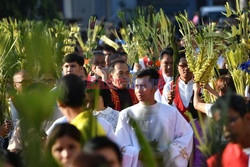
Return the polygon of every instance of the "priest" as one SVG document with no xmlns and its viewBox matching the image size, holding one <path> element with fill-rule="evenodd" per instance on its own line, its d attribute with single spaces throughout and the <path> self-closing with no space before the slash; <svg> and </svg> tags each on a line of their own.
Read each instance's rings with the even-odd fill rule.
<svg viewBox="0 0 250 167">
<path fill-rule="evenodd" d="M 193 132 L 191 127 L 179 112 L 174 107 L 164 104 L 156 102 L 153 95 L 157 89 L 159 75 L 157 71 L 153 69 L 143 69 L 145 70 L 138 71 L 136 75 L 135 86 L 135 94 L 139 101 L 139 103 L 125 109 L 121 111 L 118 120 L 117 128 L 115 133 L 120 144 L 122 149 L 122 152 L 126 155 L 131 155 L 133 160 L 129 162 L 124 161 L 123 165 L 128 166 L 140 166 L 139 153 L 140 155 L 141 148 L 135 133 L 133 129 L 130 125 L 130 117 L 136 120 L 141 130 L 149 143 L 154 143 L 153 150 L 162 156 L 162 159 L 164 166 L 178 166 L 183 167 L 187 166 L 190 155 L 192 150 L 193 138 Z"/>
<path fill-rule="evenodd" d="M 109 77 L 112 83 L 108 85 L 110 85 L 111 99 L 114 104 L 114 108 L 112 109 L 119 111 L 135 104 L 138 103 L 138 100 L 135 95 L 134 90 L 130 88 L 129 81 L 130 83 L 130 78 L 129 67 L 127 63 L 121 60 L 116 60 L 118 61 L 113 62 L 109 69 Z"/>
</svg>

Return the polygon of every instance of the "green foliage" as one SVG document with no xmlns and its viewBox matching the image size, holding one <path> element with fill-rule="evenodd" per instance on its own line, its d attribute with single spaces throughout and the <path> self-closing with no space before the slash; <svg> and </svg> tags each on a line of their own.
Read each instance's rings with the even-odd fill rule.
<svg viewBox="0 0 250 167">
<path fill-rule="evenodd" d="M 205 121 L 200 112 L 198 112 L 199 123 L 201 127 L 202 132 L 203 133 L 199 134 L 198 130 L 190 113 L 188 113 L 188 115 L 191 121 L 190 122 L 193 129 L 195 135 L 200 144 L 197 148 L 207 157 L 209 157 L 222 151 L 225 147 L 227 143 L 223 132 L 226 125 L 227 113 L 227 106 L 226 102 L 221 104 L 225 106 L 223 111 L 216 111 L 212 114 L 218 114 L 220 119 L 216 121 L 214 119 L 208 118 Z"/>
<path fill-rule="evenodd" d="M 0 94 L 1 101 L 0 108 L 0 122 L 9 117 L 9 111 L 7 99 L 8 87 L 10 84 L 14 73 L 19 70 L 24 69 L 32 73 L 34 78 L 38 78 L 41 73 L 55 73 L 58 79 L 61 75 L 62 58 L 68 53 L 72 53 L 77 42 L 79 43 L 87 58 L 92 59 L 92 50 L 96 48 L 98 40 L 104 33 L 102 23 L 97 22 L 95 18 L 91 18 L 87 30 L 88 39 L 85 43 L 80 36 L 80 28 L 76 25 L 66 26 L 63 22 L 56 20 L 49 22 L 24 20 L 24 18 L 37 19 L 51 18 L 53 14 L 45 11 L 53 11 L 53 1 L 41 1 L 40 5 L 36 6 L 38 1 L 10 1 L 4 0 L 0 2 L 7 5 L 0 5 L 0 11 L 5 14 L 11 12 L 7 15 L 19 18 L 22 20 L 10 19 L 3 19 L 0 23 Z M 230 30 L 219 29 L 212 23 L 199 28 L 195 27 L 187 18 L 187 14 L 176 16 L 185 45 L 185 51 L 189 67 L 194 73 L 196 82 L 207 82 L 214 76 L 213 69 L 220 54 L 224 53 L 238 93 L 242 94 L 246 84 L 249 84 L 249 76 L 237 69 L 240 63 L 247 60 L 250 51 L 249 24 L 249 11 L 244 12 L 240 10 L 238 0 L 236 0 L 236 10 L 231 10 L 230 5 L 226 4 L 226 17 L 236 16 L 237 24 L 232 25 Z M 122 38 L 127 44 L 121 45 L 128 54 L 128 59 L 129 63 L 138 62 L 139 58 L 147 55 L 153 61 L 158 59 L 161 51 L 168 46 L 172 46 L 174 50 L 174 63 L 176 66 L 178 50 L 175 38 L 175 28 L 163 11 L 156 12 L 152 7 L 143 7 L 131 12 L 128 16 L 131 21 L 130 25 L 126 23 L 126 16 L 124 11 L 118 14 L 122 22 L 124 28 L 120 31 Z M 40 139 L 40 131 L 44 120 L 51 114 L 53 106 L 55 103 L 55 95 L 40 87 L 38 87 L 16 97 L 18 111 L 23 119 L 20 126 L 25 129 L 22 133 L 24 146 L 24 156 L 27 161 L 27 166 L 52 166 L 50 161 L 43 157 L 42 147 Z M 203 133 L 204 140 L 199 135 L 197 129 L 192 122 L 195 134 L 201 144 L 200 149 L 204 154 L 208 156 L 218 152 L 225 146 L 225 140 L 223 137 L 223 129 L 226 122 L 227 104 L 222 103 L 224 109 L 221 113 L 219 121 L 209 120 L 205 122 L 200 118 L 200 122 Z M 147 142 L 135 120 L 131 118 L 131 125 L 134 129 L 141 147 L 142 161 L 144 165 L 152 167 L 157 166 L 154 153 L 149 143 Z M 119 39 L 118 32 L 114 31 L 115 36 Z M 89 124 L 92 125 L 93 117 L 91 117 Z M 97 101 L 92 103 L 97 105 Z M 177 74 L 175 70 L 174 77 Z"/>
<path fill-rule="evenodd" d="M 72 34 L 70 29 L 63 22 L 55 20 L 51 23 L 47 22 L 36 21 L 30 21 L 26 20 L 24 21 L 20 21 L 9 19 L 4 19 L 0 24 L 0 30 L 2 30 L 2 34 L 4 35 L 8 34 L 10 36 L 11 42 L 16 42 L 8 57 L 8 60 L 3 63 L 8 66 L 8 68 L 13 66 L 14 70 L 13 69 L 9 75 L 11 78 L 17 70 L 24 69 L 30 69 L 30 71 L 36 79 L 40 73 L 51 72 L 56 73 L 58 77 L 61 75 L 61 68 L 63 56 L 74 51 L 76 40 Z"/>
<path fill-rule="evenodd" d="M 57 76 L 58 79 L 61 75 L 62 60 L 65 54 L 73 52 L 76 43 L 76 39 L 73 34 L 71 29 L 62 22 L 56 20 L 52 22 L 32 21 L 24 20 L 26 21 L 17 21 L 16 19 L 12 19 L 3 19 L 0 23 L 0 39 L 1 37 L 0 46 L 0 79 L 1 87 L 0 91 L 1 99 L 1 107 L 0 122 L 3 122 L 4 118 L 8 117 L 9 110 L 8 104 L 6 101 L 7 97 L 7 93 L 12 82 L 13 74 L 22 69 L 25 69 L 30 72 L 35 79 L 39 78 L 42 73 L 50 73 Z"/>
<path fill-rule="evenodd" d="M 208 62 L 210 57 L 214 57 L 216 60 L 220 53 L 224 56 L 227 62 L 229 72 L 232 76 L 236 89 L 237 94 L 244 96 L 244 91 L 249 81 L 249 74 L 239 69 L 238 70 L 240 64 L 248 60 L 250 42 L 249 37 L 250 36 L 249 29 L 249 9 L 244 12 L 240 9 L 238 0 L 236 0 L 236 10 L 232 10 L 228 3 L 226 3 L 226 12 L 225 14 L 229 19 L 233 14 L 236 18 L 237 22 L 233 24 L 228 22 L 229 29 L 219 29 L 211 24 L 203 26 L 201 30 L 197 29 L 192 22 L 188 21 L 187 15 L 181 15 L 176 18 L 180 27 L 180 31 L 184 38 L 187 60 L 190 68 L 194 73 L 196 82 L 208 82 L 214 75 L 212 70 L 216 65 L 214 61 Z M 196 137 L 201 144 L 199 148 L 205 156 L 210 156 L 219 152 L 224 148 L 227 143 L 224 134 L 224 128 L 227 123 L 228 104 L 228 100 L 217 102 L 222 110 L 212 111 L 215 119 L 208 119 L 205 123 L 200 115 L 199 118 L 202 131 L 202 136 L 199 135 L 196 127 L 192 120 L 191 123 Z M 206 95 L 205 100 L 212 101 L 213 99 Z M 200 51 L 196 52 L 196 46 Z M 221 32 L 218 35 L 217 31 Z"/>
<path fill-rule="evenodd" d="M 130 117 L 130 125 L 134 128 L 136 136 L 137 136 L 139 144 L 140 144 L 141 150 L 140 149 L 141 160 L 144 166 L 147 167 L 156 167 L 156 163 L 152 148 L 151 147 L 149 143 L 147 142 L 145 137 L 141 131 L 139 126 L 134 118 Z"/>
<path fill-rule="evenodd" d="M 92 17 L 89 19 L 89 23 L 87 29 L 87 42 L 86 40 L 85 44 L 81 37 L 81 35 L 78 29 L 78 33 L 76 33 L 76 38 L 80 46 L 83 51 L 86 58 L 91 59 L 93 55 L 92 51 L 97 48 L 98 42 L 98 41 L 104 33 L 104 29 L 101 23 L 96 20 L 96 18 Z"/>
<path fill-rule="evenodd" d="M 118 15 L 123 25 L 123 29 L 121 29 L 120 33 L 122 37 L 126 44 L 122 45 L 124 49 L 127 53 L 129 55 L 128 60 L 131 65 L 134 62 L 138 62 L 139 58 L 147 56 L 154 62 L 158 59 L 161 51 L 170 45 L 174 49 L 175 57 L 178 53 L 177 44 L 175 40 L 175 28 L 168 18 L 161 9 L 158 13 L 152 6 L 148 7 L 139 7 L 135 10 L 131 12 L 131 14 L 127 17 L 131 20 L 131 24 L 126 24 L 126 19 L 125 12 L 121 11 Z M 115 34 L 118 39 L 119 37 L 116 32 Z"/>
<path fill-rule="evenodd" d="M 54 109 L 55 102 L 55 93 L 50 91 L 50 89 L 43 85 L 39 84 L 35 84 L 22 94 L 15 96 L 16 102 L 16 107 L 19 113 L 20 119 L 21 134 L 22 146 L 23 146 L 22 155 L 24 159 L 27 166 L 50 166 L 54 162 L 49 160 L 43 152 L 44 148 L 44 138 L 45 136 L 43 130 L 43 124 L 45 120 L 49 118 Z"/>
<path fill-rule="evenodd" d="M 190 21 L 188 19 L 187 13 L 184 15 L 181 14 L 175 18 L 179 24 L 181 35 L 182 33 L 184 42 L 187 61 L 190 69 L 194 74 L 194 81 L 199 82 L 208 83 L 209 81 L 214 75 L 213 71 L 220 53 L 225 50 L 225 46 L 223 42 L 224 40 L 224 34 L 216 28 L 214 23 L 209 23 L 208 25 L 204 25 L 200 30 Z"/>
<path fill-rule="evenodd" d="M 248 57 L 250 53 L 250 37 L 249 14 L 249 9 L 244 12 L 240 9 L 238 0 L 236 0 L 236 10 L 232 10 L 228 3 L 225 5 L 226 11 L 226 16 L 229 17 L 233 14 L 236 18 L 237 22 L 233 25 L 228 24 L 232 28 L 228 30 L 225 30 L 227 48 L 225 52 L 225 56 L 228 66 L 229 71 L 232 76 L 236 90 L 237 93 L 243 96 L 245 95 L 244 91 L 246 86 L 249 85 L 248 81 L 249 83 L 250 74 L 246 72 L 239 69 L 238 68 L 241 63 L 247 61 L 249 57 Z"/>
</svg>

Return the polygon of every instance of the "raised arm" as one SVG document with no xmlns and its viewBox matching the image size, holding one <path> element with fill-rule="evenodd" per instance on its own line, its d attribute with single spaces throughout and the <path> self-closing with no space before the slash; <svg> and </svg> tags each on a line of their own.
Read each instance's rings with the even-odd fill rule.
<svg viewBox="0 0 250 167">
<path fill-rule="evenodd" d="M 200 89 L 200 85 L 198 83 L 194 83 L 193 86 L 194 93 L 193 102 L 194 108 L 199 111 L 203 113 L 206 113 L 205 108 L 206 103 L 202 102 L 201 98 L 199 97 Z"/>
</svg>

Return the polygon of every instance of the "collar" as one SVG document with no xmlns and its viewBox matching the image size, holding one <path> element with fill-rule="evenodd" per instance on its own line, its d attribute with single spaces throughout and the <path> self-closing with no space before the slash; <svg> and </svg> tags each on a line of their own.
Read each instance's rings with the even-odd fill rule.
<svg viewBox="0 0 250 167">
<path fill-rule="evenodd" d="M 152 105 L 146 105 L 141 102 L 141 101 L 137 104 L 141 107 L 152 108 L 153 108 L 157 106 L 158 106 L 159 103 L 157 101 Z"/>
<path fill-rule="evenodd" d="M 108 114 L 112 112 L 113 109 L 112 108 L 108 106 L 106 109 L 99 111 L 94 111 L 94 115 L 98 115 L 100 113 L 104 114 Z"/>
<path fill-rule="evenodd" d="M 248 148 L 244 148 L 243 151 L 246 155 L 250 156 L 250 147 Z"/>
<path fill-rule="evenodd" d="M 163 71 L 162 73 L 162 77 L 163 75 L 164 80 L 166 83 L 172 81 L 173 77 L 171 77 L 167 76 Z"/>
<path fill-rule="evenodd" d="M 180 78 L 180 82 L 179 83 L 183 84 L 181 85 L 190 85 L 194 83 L 193 79 L 190 80 L 190 82 L 189 80 L 187 84 Z"/>
</svg>

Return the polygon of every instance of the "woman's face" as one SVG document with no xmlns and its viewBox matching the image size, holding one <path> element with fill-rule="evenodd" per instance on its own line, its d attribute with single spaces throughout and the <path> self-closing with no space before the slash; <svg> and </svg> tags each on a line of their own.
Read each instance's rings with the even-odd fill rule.
<svg viewBox="0 0 250 167">
<path fill-rule="evenodd" d="M 62 137 L 57 139 L 52 147 L 51 151 L 54 158 L 57 162 L 63 166 L 68 166 L 69 163 L 71 159 L 77 155 L 77 154 L 81 152 L 81 145 L 79 142 L 72 138 L 68 136 L 64 136 Z"/>
</svg>

